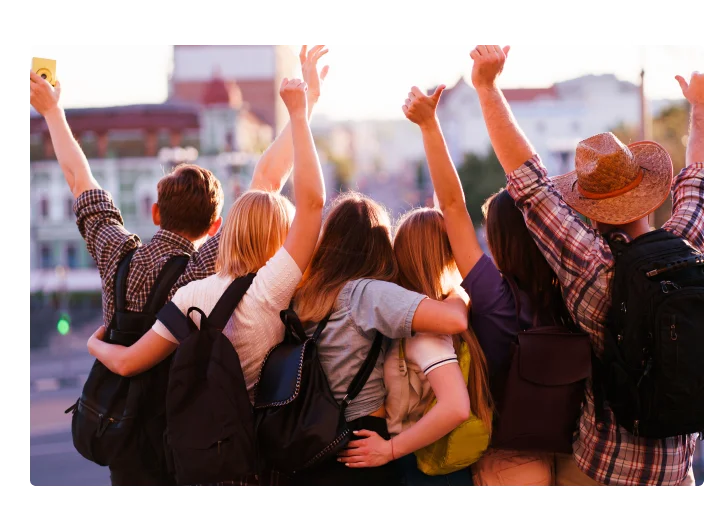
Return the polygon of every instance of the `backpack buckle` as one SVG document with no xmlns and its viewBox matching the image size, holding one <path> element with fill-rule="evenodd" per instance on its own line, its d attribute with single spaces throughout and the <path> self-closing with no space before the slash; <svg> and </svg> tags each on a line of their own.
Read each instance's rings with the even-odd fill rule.
<svg viewBox="0 0 704 528">
<path fill-rule="evenodd" d="M 345 395 L 342 400 L 342 404 L 345 406 L 347 406 L 351 403 L 351 399 L 349 398 L 349 394 L 345 394 Z"/>
<path fill-rule="evenodd" d="M 662 291 L 666 294 L 672 291 L 678 290 L 681 289 L 679 285 L 670 281 L 661 281 L 660 283 Z"/>
</svg>

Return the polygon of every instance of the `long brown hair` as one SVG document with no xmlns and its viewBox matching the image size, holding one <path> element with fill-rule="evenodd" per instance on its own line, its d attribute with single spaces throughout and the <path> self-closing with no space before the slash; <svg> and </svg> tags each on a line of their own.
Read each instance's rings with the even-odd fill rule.
<svg viewBox="0 0 704 528">
<path fill-rule="evenodd" d="M 516 285 L 529 296 L 532 310 L 542 319 L 554 319 L 555 323 L 571 327 L 575 326 L 565 306 L 557 276 L 545 259 L 532 237 L 525 223 L 524 217 L 507 191 L 503 189 L 487 199 L 482 208 L 486 221 L 486 230 L 488 246 L 499 270 L 506 276 L 515 281 Z"/>
<path fill-rule="evenodd" d="M 294 297 L 295 309 L 301 321 L 320 321 L 333 309 L 334 303 L 346 282 L 362 278 L 368 278 L 389 281 L 395 281 L 397 274 L 397 267 L 392 248 L 389 215 L 383 207 L 368 197 L 356 192 L 348 192 L 340 195 L 333 203 L 324 223 L 318 245 Z"/>
<path fill-rule="evenodd" d="M 454 286 L 459 284 L 461 279 L 451 248 L 442 213 L 436 209 L 422 208 L 408 212 L 401 218 L 394 240 L 393 248 L 399 270 L 398 284 L 407 289 L 421 293 L 435 300 L 444 300 Z M 462 341 L 467 343 L 470 355 L 469 381 L 468 386 L 471 410 L 485 425 L 491 432 L 492 418 L 492 406 L 488 379 L 486 359 L 477 339 L 470 326 L 468 331 L 453 337 L 453 343 L 457 353 Z"/>
</svg>

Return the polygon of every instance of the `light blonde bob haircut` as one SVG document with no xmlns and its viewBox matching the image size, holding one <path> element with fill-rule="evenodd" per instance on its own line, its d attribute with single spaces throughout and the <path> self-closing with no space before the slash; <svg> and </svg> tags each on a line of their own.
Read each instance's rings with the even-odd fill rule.
<svg viewBox="0 0 704 528">
<path fill-rule="evenodd" d="M 251 273 L 255 273 L 266 264 L 283 245 L 288 233 L 295 211 L 291 202 L 284 196 L 278 193 L 255 190 L 246 192 L 236 200 L 228 214 L 222 230 L 216 266 L 216 273 L 223 277 L 237 278 Z"/>
</svg>

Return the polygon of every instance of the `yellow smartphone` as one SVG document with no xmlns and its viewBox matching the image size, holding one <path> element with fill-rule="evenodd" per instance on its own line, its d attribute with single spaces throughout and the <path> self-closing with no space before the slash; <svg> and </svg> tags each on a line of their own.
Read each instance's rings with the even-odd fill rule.
<svg viewBox="0 0 704 528">
<path fill-rule="evenodd" d="M 33 57 L 32 62 L 32 69 L 35 73 L 48 81 L 54 87 L 56 83 L 56 60 L 43 58 Z"/>
</svg>

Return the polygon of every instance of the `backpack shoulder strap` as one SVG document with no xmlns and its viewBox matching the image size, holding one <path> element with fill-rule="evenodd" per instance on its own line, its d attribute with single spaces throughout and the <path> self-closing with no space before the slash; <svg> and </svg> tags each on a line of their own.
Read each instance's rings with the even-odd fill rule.
<svg viewBox="0 0 704 528">
<path fill-rule="evenodd" d="M 299 318 L 293 308 L 293 301 L 289 307 L 289 308 L 280 312 L 280 317 L 285 328 L 288 333 L 297 337 L 303 344 L 308 338 L 304 328 Z"/>
<path fill-rule="evenodd" d="M 250 286 L 256 274 L 250 274 L 235 279 L 225 291 L 207 318 L 210 326 L 220 330 L 224 329 L 238 304 Z"/>
<path fill-rule="evenodd" d="M 197 328 L 194 322 L 188 317 L 170 300 L 159 311 L 156 318 L 163 324 L 180 343 L 189 336 L 191 332 Z"/>
<path fill-rule="evenodd" d="M 114 301 L 115 311 L 124 312 L 126 309 L 126 303 L 128 284 L 128 276 L 132 259 L 136 250 L 136 248 L 128 252 L 119 263 L 115 279 L 114 292 Z"/>
<path fill-rule="evenodd" d="M 143 311 L 150 313 L 156 313 L 165 305 L 173 287 L 185 270 L 190 259 L 190 255 L 177 255 L 170 258 L 163 266 L 158 275 L 146 301 Z"/>
<path fill-rule="evenodd" d="M 384 336 L 378 330 L 370 350 L 363 364 L 351 383 L 341 404 L 341 412 L 344 412 L 346 408 L 357 396 L 361 391 L 368 380 L 376 364 L 381 348 Z"/>
</svg>

